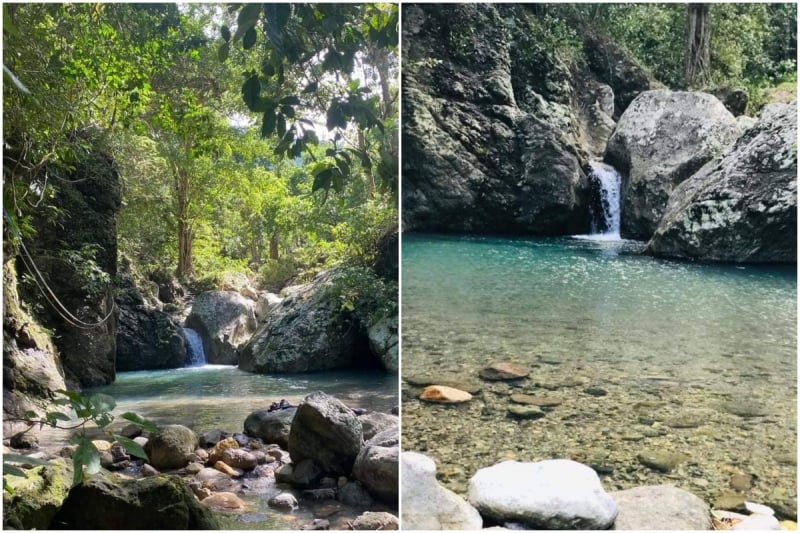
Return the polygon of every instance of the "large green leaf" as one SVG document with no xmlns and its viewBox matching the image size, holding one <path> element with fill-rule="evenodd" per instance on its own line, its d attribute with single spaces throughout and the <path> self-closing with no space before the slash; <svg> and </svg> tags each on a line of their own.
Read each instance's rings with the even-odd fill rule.
<svg viewBox="0 0 800 533">
<path fill-rule="evenodd" d="M 128 454 L 147 460 L 149 460 L 149 458 L 143 447 L 134 441 L 130 439 L 120 435 L 114 435 L 114 439 L 123 447 Z"/>
<path fill-rule="evenodd" d="M 82 482 L 84 478 L 84 466 L 86 474 L 94 474 L 100 471 L 100 456 L 98 451 L 88 438 L 81 436 L 78 440 L 78 446 L 72 456 L 74 473 L 72 487 L 76 486 Z"/>
<path fill-rule="evenodd" d="M 312 188 L 312 193 L 320 189 L 325 189 L 327 190 L 330 186 L 333 173 L 333 167 L 328 167 L 317 174 L 314 180 Z"/>
<path fill-rule="evenodd" d="M 146 419 L 135 413 L 130 412 L 126 412 L 119 417 L 130 422 L 136 425 L 153 434 L 159 433 L 158 427 L 152 422 Z"/>
<path fill-rule="evenodd" d="M 218 50 L 218 58 L 220 62 L 225 62 L 229 56 L 230 42 L 226 42 L 221 44 Z"/>
<path fill-rule="evenodd" d="M 228 43 L 231 37 L 231 33 L 229 28 L 225 25 L 224 24 L 221 28 L 221 35 L 223 39 L 226 43 Z"/>
<path fill-rule="evenodd" d="M 263 118 L 261 132 L 261 136 L 264 138 L 269 137 L 274 132 L 276 123 L 276 115 L 274 111 L 269 111 L 264 113 Z"/>
<path fill-rule="evenodd" d="M 248 50 L 254 46 L 256 42 L 257 38 L 257 33 L 254 26 L 248 29 L 245 34 L 242 41 L 244 50 Z"/>
<path fill-rule="evenodd" d="M 256 111 L 258 106 L 259 97 L 261 89 L 261 85 L 258 76 L 254 74 L 245 81 L 242 87 L 242 91 L 244 102 L 251 111 Z"/>
<path fill-rule="evenodd" d="M 257 22 L 260 16 L 262 4 L 251 3 L 249 4 L 245 4 L 240 11 L 237 20 L 237 30 L 233 38 L 235 40 L 244 36 Z"/>
</svg>

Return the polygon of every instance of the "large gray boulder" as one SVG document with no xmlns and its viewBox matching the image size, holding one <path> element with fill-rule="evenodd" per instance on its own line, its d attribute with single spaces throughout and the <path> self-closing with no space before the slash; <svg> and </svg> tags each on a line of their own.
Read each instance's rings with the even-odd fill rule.
<svg viewBox="0 0 800 533">
<path fill-rule="evenodd" d="M 763 111 L 756 125 L 750 128 L 721 159 L 708 164 L 674 191 L 663 217 L 646 250 L 655 255 L 716 261 L 747 262 L 795 262 L 797 254 L 797 113 L 795 104 L 769 104 Z"/>
<path fill-rule="evenodd" d="M 353 366 L 361 328 L 355 316 L 342 308 L 342 301 L 336 296 L 333 286 L 336 281 L 336 271 L 327 271 L 320 274 L 310 283 L 292 288 L 282 302 L 271 310 L 267 321 L 260 326 L 247 344 L 242 347 L 238 367 L 248 372 L 263 373 L 285 373 L 319 371 Z"/>
<path fill-rule="evenodd" d="M 259 438 L 266 444 L 274 443 L 279 445 L 283 449 L 287 449 L 291 427 L 297 408 L 291 407 L 292 408 L 280 409 L 274 411 L 262 410 L 255 411 L 246 418 L 244 424 L 244 433 L 249 436 Z"/>
<path fill-rule="evenodd" d="M 400 457 L 402 472 L 402 505 L 401 526 L 402 530 L 477 530 L 483 528 L 483 521 L 478 511 L 462 498 L 439 484 L 436 478 L 436 466 L 433 460 L 424 455 L 414 452 L 402 452 Z"/>
<path fill-rule="evenodd" d="M 399 455 L 399 431 L 397 426 L 380 432 L 363 445 L 356 459 L 353 470 L 353 477 L 362 483 L 373 497 L 390 504 L 397 505 L 399 488 L 399 469 L 398 465 Z"/>
<path fill-rule="evenodd" d="M 175 469 L 184 467 L 189 463 L 188 456 L 198 447 L 198 436 L 190 429 L 181 425 L 167 425 L 159 429 L 159 433 L 150 437 L 145 446 L 151 465 L 160 470 Z"/>
<path fill-rule="evenodd" d="M 656 486 L 643 486 L 610 493 L 620 510 L 615 520 L 613 530 L 712 530 L 710 508 L 702 499 L 691 493 L 670 485 L 660 485 Z"/>
<path fill-rule="evenodd" d="M 101 474 L 94 476 L 72 489 L 50 527 L 54 529 L 105 530 L 135 529 L 140 530 L 203 529 L 220 529 L 220 525 L 210 510 L 202 506 L 179 477 L 158 476 L 139 479 L 123 479 L 113 474 Z"/>
<path fill-rule="evenodd" d="M 589 467 L 571 460 L 558 459 L 529 463 L 513 461 L 506 461 L 479 470 L 469 481 L 469 502 L 483 514 L 499 522 L 519 522 L 533 529 L 607 529 L 613 524 L 618 512 L 615 502 L 604 490 L 595 471 Z"/>
<path fill-rule="evenodd" d="M 379 359 L 384 369 L 388 372 L 397 372 L 399 368 L 398 347 L 398 315 L 395 313 L 388 317 L 383 317 L 367 328 L 367 333 L 371 352 Z"/>
<path fill-rule="evenodd" d="M 346 475 L 350 474 L 363 442 L 361 424 L 354 412 L 337 399 L 321 392 L 316 392 L 307 396 L 299 406 L 293 420 L 289 436 L 288 449 L 293 463 L 297 464 L 305 459 L 312 459 L 324 473 Z"/>
<path fill-rule="evenodd" d="M 211 364 L 237 364 L 239 357 L 238 348 L 251 337 L 256 328 L 256 321 L 254 311 L 255 303 L 251 300 L 234 291 L 208 291 L 197 296 L 194 301 L 190 315 L 186 318 L 186 325 L 199 333 L 202 339 L 207 362 Z"/>
<path fill-rule="evenodd" d="M 605 160 L 616 167 L 623 175 L 621 215 L 621 233 L 623 237 L 644 240 L 651 237 L 663 215 L 674 188 L 731 145 L 741 132 L 736 120 L 720 101 L 712 95 L 698 92 L 676 92 L 668 90 L 652 90 L 641 93 L 623 113 L 606 149 Z"/>
</svg>

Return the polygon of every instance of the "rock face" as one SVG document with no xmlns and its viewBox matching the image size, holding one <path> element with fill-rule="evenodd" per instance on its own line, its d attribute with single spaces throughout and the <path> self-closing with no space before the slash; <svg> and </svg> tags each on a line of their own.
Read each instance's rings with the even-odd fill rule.
<svg viewBox="0 0 800 533">
<path fill-rule="evenodd" d="M 259 327 L 247 344 L 242 347 L 238 366 L 247 372 L 268 373 L 306 372 L 351 367 L 360 358 L 370 354 L 367 340 L 355 315 L 342 310 L 340 301 L 332 289 L 337 273 L 332 270 L 318 275 L 311 283 L 296 287 L 271 313 L 267 321 Z"/>
<path fill-rule="evenodd" d="M 398 347 L 398 315 L 394 314 L 388 317 L 385 317 L 377 321 L 367 329 L 370 350 L 380 361 L 384 369 L 389 372 L 397 372 L 399 368 Z"/>
<path fill-rule="evenodd" d="M 710 510 L 707 504 L 701 499 L 693 494 L 670 485 L 660 485 L 658 486 L 643 486 L 611 493 L 620 511 L 614 523 L 614 530 L 712 530 Z"/>
<path fill-rule="evenodd" d="M 657 255 L 717 261 L 748 262 L 795 262 L 797 254 L 797 162 L 796 147 L 797 139 L 796 104 L 771 104 L 765 107 L 756 125 L 747 130 L 721 159 L 708 164 L 674 191 L 663 218 L 648 245 L 647 252 Z"/>
<path fill-rule="evenodd" d="M 256 321 L 254 311 L 255 305 L 253 301 L 234 291 L 208 291 L 197 296 L 193 304 L 191 313 L 186 320 L 186 325 L 199 333 L 202 338 L 206 359 L 209 364 L 228 364 L 235 365 L 239 360 L 239 347 L 247 341 L 256 329 Z"/>
<path fill-rule="evenodd" d="M 424 455 L 414 452 L 403 452 L 401 456 L 402 480 L 402 503 L 401 528 L 405 530 L 477 530 L 482 528 L 483 521 L 478 511 L 453 492 L 441 486 L 436 479 L 436 465 L 431 459 Z"/>
<path fill-rule="evenodd" d="M 372 496 L 389 504 L 397 505 L 399 485 L 398 471 L 399 447 L 399 433 L 398 428 L 394 427 L 377 434 L 363 445 L 356 459 L 353 470 L 353 476 L 364 485 Z"/>
<path fill-rule="evenodd" d="M 482 514 L 500 522 L 520 522 L 534 529 L 606 529 L 610 527 L 617 515 L 618 509 L 612 498 L 605 492 L 595 471 L 585 465 L 569 460 L 550 460 L 533 463 L 525 463 L 514 461 L 505 461 L 478 471 L 469 481 L 469 500 Z"/>
<path fill-rule="evenodd" d="M 54 520 L 52 528 L 117 530 L 124 529 L 202 529 L 221 529 L 211 512 L 200 503 L 178 477 L 157 476 L 136 480 L 122 480 L 109 475 L 96 475 L 70 491 L 69 495 Z"/>
<path fill-rule="evenodd" d="M 589 229 L 590 186 L 583 169 L 590 158 L 601 156 L 614 125 L 615 89 L 623 78 L 628 81 L 626 99 L 633 96 L 637 86 L 620 50 L 615 72 L 609 79 L 604 61 L 587 62 L 588 67 L 572 69 L 547 52 L 531 36 L 530 26 L 543 24 L 534 7 L 513 5 L 449 5 L 409 4 L 403 6 L 403 222 L 405 230 L 551 235 L 583 233 Z"/>
<path fill-rule="evenodd" d="M 3 490 L 3 523 L 4 529 L 49 529 L 52 520 L 68 495 L 72 478 L 72 470 L 63 459 L 57 459 L 44 466 L 40 466 L 27 471 L 25 478 L 9 475 L 6 479 L 14 493 Z"/>
<path fill-rule="evenodd" d="M 186 349 L 180 327 L 169 315 L 147 303 L 141 292 L 135 284 L 132 275 L 127 269 L 127 261 L 123 261 L 119 296 L 115 299 L 120 312 L 116 339 L 117 351 L 116 368 L 120 371 L 151 370 L 183 367 L 186 359 Z"/>
<path fill-rule="evenodd" d="M 266 444 L 274 443 L 279 445 L 282 449 L 287 449 L 290 431 L 297 408 L 293 408 L 281 409 L 271 412 L 265 409 L 256 411 L 252 413 L 245 419 L 244 426 L 244 432 L 249 436 L 259 438 Z"/>
<path fill-rule="evenodd" d="M 298 463 L 304 459 L 312 459 L 325 473 L 346 475 L 350 474 L 363 442 L 361 423 L 353 412 L 338 400 L 321 392 L 315 392 L 305 398 L 298 408 L 292 424 L 289 436 L 288 450 L 294 463 Z"/>
<path fill-rule="evenodd" d="M 651 237 L 663 215 L 673 189 L 733 143 L 741 132 L 733 115 L 712 95 L 696 92 L 675 92 L 667 90 L 652 90 L 640 94 L 622 115 L 616 129 L 608 142 L 605 160 L 617 168 L 623 177 L 621 211 L 621 236 L 645 241 Z"/>
<path fill-rule="evenodd" d="M 162 428 L 159 434 L 152 436 L 148 441 L 145 447 L 151 465 L 160 470 L 182 468 L 188 464 L 187 456 L 197 448 L 198 438 L 192 430 L 180 425 L 167 425 Z"/>
<path fill-rule="evenodd" d="M 75 163 L 75 170 L 49 182 L 55 193 L 52 205 L 60 209 L 53 219 L 50 210 L 39 210 L 33 221 L 38 236 L 28 247 L 36 265 L 62 304 L 80 321 L 98 326 L 90 329 L 73 326 L 47 304 L 36 288 L 19 293 L 25 301 L 36 302 L 42 309 L 39 319 L 45 327 L 57 332 L 54 342 L 59 354 L 67 384 L 72 387 L 86 387 L 111 383 L 115 377 L 117 311 L 114 306 L 114 279 L 117 274 L 117 240 L 116 229 L 121 200 L 121 187 L 115 163 L 94 132 L 78 132 L 93 147 L 83 158 Z M 86 268 L 93 270 L 92 279 L 87 279 Z"/>
</svg>

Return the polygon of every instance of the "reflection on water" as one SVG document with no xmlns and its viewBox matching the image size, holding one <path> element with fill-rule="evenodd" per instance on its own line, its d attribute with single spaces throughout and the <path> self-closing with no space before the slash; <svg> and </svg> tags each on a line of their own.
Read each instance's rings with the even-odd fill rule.
<svg viewBox="0 0 800 533">
<path fill-rule="evenodd" d="M 524 239 L 405 235 L 403 241 L 403 374 L 436 376 L 444 373 L 474 380 L 477 370 L 491 360 L 512 360 L 532 367 L 532 379 L 516 386 L 532 394 L 554 396 L 563 403 L 538 421 L 511 421 L 504 412 L 515 386 L 487 384 L 475 400 L 457 411 L 416 401 L 414 387 L 404 385 L 403 428 L 404 448 L 428 452 L 441 464 L 441 480 L 459 492 L 476 469 L 506 457 L 536 459 L 567 456 L 598 461 L 612 471 L 605 480 L 612 488 L 671 481 L 708 496 L 727 489 L 730 471 L 742 471 L 759 477 L 749 496 L 791 503 L 796 495 L 796 462 L 786 458 L 796 454 L 796 273 L 794 267 L 714 265 L 664 260 L 640 255 L 640 242 L 572 239 Z M 637 454 L 653 448 L 680 451 L 693 459 L 666 478 L 639 465 Z M 729 404 L 740 401 L 758 406 L 759 416 L 741 415 L 743 409 Z M 668 426 L 688 413 L 701 421 L 684 428 Z M 583 392 L 589 384 L 604 389 L 608 394 L 599 399 Z"/>
</svg>

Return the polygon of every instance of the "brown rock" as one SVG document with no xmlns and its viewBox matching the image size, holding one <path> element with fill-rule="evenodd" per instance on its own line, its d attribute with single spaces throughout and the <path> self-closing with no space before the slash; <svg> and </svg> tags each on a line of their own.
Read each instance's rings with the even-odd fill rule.
<svg viewBox="0 0 800 533">
<path fill-rule="evenodd" d="M 562 401 L 556 398 L 538 397 L 532 395 L 519 393 L 515 393 L 510 396 L 511 402 L 526 405 L 533 405 L 541 407 L 552 407 L 560 405 Z"/>
<path fill-rule="evenodd" d="M 93 440 L 92 443 L 98 452 L 111 452 L 112 444 L 111 442 L 104 440 Z"/>
<path fill-rule="evenodd" d="M 214 469 L 215 469 L 231 477 L 240 477 L 243 473 L 242 471 L 232 467 L 221 461 L 217 461 L 214 465 Z"/>
<path fill-rule="evenodd" d="M 201 500 L 202 504 L 216 511 L 237 511 L 242 510 L 246 507 L 244 501 L 234 494 L 229 492 L 217 492 Z"/>
<path fill-rule="evenodd" d="M 208 463 L 214 464 L 219 461 L 222 461 L 223 457 L 223 452 L 228 449 L 237 449 L 240 447 L 238 442 L 234 439 L 229 437 L 220 441 L 213 447 L 209 453 L 209 458 Z"/>
<path fill-rule="evenodd" d="M 731 488 L 737 491 L 746 492 L 750 490 L 752 486 L 753 477 L 748 474 L 740 472 L 736 472 L 731 476 L 730 483 Z"/>
<path fill-rule="evenodd" d="M 368 512 L 370 511 L 364 513 L 355 519 L 352 524 L 352 528 L 355 530 L 399 530 L 399 521 L 397 517 L 387 512 Z"/>
<path fill-rule="evenodd" d="M 498 362 L 484 368 L 479 373 L 480 377 L 486 380 L 498 381 L 501 380 L 509 380 L 520 379 L 528 376 L 530 372 L 527 368 L 519 364 L 511 362 Z"/>
<path fill-rule="evenodd" d="M 419 398 L 426 401 L 438 403 L 461 403 L 469 401 L 472 399 L 472 395 L 467 392 L 457 389 L 445 386 L 432 385 L 425 388 L 422 392 Z"/>
<path fill-rule="evenodd" d="M 258 464 L 258 460 L 253 454 L 242 449 L 231 448 L 223 451 L 222 456 L 222 461 L 228 465 L 234 468 L 246 470 L 252 470 Z"/>
</svg>

